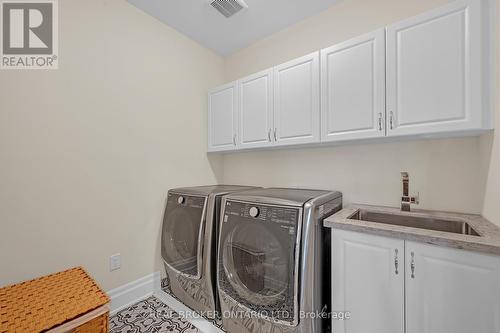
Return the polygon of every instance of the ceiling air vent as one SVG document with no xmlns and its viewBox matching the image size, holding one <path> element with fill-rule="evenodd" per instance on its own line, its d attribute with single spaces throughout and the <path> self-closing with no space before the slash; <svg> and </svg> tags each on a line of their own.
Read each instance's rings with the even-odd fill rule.
<svg viewBox="0 0 500 333">
<path fill-rule="evenodd" d="M 247 4 L 242 0 L 210 0 L 210 5 L 213 7 L 223 15 L 227 18 L 231 17 L 232 16 L 241 10 L 245 8 L 248 8 Z"/>
</svg>

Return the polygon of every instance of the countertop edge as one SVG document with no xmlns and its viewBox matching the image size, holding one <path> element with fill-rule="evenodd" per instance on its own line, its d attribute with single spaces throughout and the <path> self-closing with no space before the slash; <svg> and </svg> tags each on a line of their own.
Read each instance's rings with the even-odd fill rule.
<svg viewBox="0 0 500 333">
<path fill-rule="evenodd" d="M 500 255 L 500 228 L 483 217 L 479 215 L 436 211 L 416 210 L 412 212 L 401 212 L 398 208 L 378 206 L 361 205 L 353 204 L 343 209 L 324 220 L 323 225 L 325 227 L 372 234 L 382 236 L 424 243 L 433 245 L 483 253 L 495 255 Z M 444 218 L 456 220 L 464 220 L 480 233 L 481 236 L 472 236 L 408 227 L 385 224 L 381 223 L 348 219 L 360 209 L 368 209 L 382 211 L 392 213 L 414 215 L 438 218 Z"/>
</svg>

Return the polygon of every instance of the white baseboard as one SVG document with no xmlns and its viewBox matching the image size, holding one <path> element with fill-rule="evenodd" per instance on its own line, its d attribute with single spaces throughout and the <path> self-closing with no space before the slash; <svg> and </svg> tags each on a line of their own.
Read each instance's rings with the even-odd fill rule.
<svg viewBox="0 0 500 333">
<path fill-rule="evenodd" d="M 160 272 L 158 271 L 151 274 L 116 288 L 109 291 L 107 293 L 111 299 L 111 309 L 110 314 L 113 315 L 119 311 L 141 300 L 153 295 L 154 291 L 160 289 Z"/>
</svg>

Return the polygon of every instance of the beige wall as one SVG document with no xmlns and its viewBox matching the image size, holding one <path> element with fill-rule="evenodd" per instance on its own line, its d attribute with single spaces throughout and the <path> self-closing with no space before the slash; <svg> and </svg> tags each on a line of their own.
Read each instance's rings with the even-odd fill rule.
<svg viewBox="0 0 500 333">
<path fill-rule="evenodd" d="M 419 208 L 476 213 L 481 213 L 484 185 L 483 174 L 478 163 L 480 143 L 478 137 L 449 140 L 412 141 L 399 143 L 360 145 L 350 145 L 335 147 L 296 149 L 231 154 L 224 157 L 224 183 L 240 183 L 244 182 L 264 186 L 275 186 L 332 189 L 343 191 L 345 203 L 358 203 L 393 206 L 398 206 L 402 191 L 400 171 L 404 170 L 410 173 L 410 189 L 412 193 L 420 192 L 420 203 Z"/>
<path fill-rule="evenodd" d="M 206 90 L 223 82 L 231 80 L 271 66 L 438 6 L 448 0 L 346 0 L 319 15 L 261 41 L 226 59 L 222 59 L 121 0 L 60 0 L 60 69 L 55 71 L 0 71 L 0 286 L 77 265 L 84 265 L 107 290 L 159 270 L 159 234 L 165 194 L 168 188 L 218 182 L 337 189 L 344 192 L 346 202 L 397 205 L 400 194 L 399 171 L 410 171 L 412 192 L 420 191 L 423 208 L 473 212 L 482 212 L 493 221 L 500 223 L 500 141 L 491 134 L 478 138 L 470 138 L 268 151 L 206 156 Z M 122 253 L 123 269 L 109 273 L 108 256 L 118 252 Z M 485 180 L 490 175 L 484 201 Z"/>
<path fill-rule="evenodd" d="M 409 171 L 411 179 L 411 192 L 420 192 L 421 200 L 420 208 L 478 213 L 482 212 L 486 176 L 490 145 L 487 139 L 471 138 L 414 141 L 409 142 L 301 149 L 297 149 L 229 154 L 224 156 L 224 182 L 229 183 L 240 183 L 244 181 L 267 186 L 311 187 L 315 188 L 336 189 L 343 192 L 346 204 L 353 202 L 397 206 L 401 195 L 400 171 Z M 318 15 L 258 42 L 226 59 L 226 82 L 348 39 L 445 4 L 448 0 L 377 0 L 345 0 Z M 498 187 L 489 190 L 489 198 L 498 198 Z M 500 225 L 500 211 L 496 215 L 492 212 L 491 217 Z M 499 183 L 498 172 L 489 172 L 495 174 Z M 495 210 L 499 205 L 492 204 Z"/>
<path fill-rule="evenodd" d="M 221 158 L 206 156 L 206 90 L 223 82 L 223 59 L 121 0 L 59 0 L 60 32 L 60 69 L 52 71 L 0 71 L 0 286 L 77 265 L 84 265 L 107 290 L 159 270 L 159 234 L 164 200 L 168 188 L 218 182 L 222 175 Z M 118 252 L 122 255 L 122 269 L 110 273 L 108 269 L 109 256 Z"/>
</svg>

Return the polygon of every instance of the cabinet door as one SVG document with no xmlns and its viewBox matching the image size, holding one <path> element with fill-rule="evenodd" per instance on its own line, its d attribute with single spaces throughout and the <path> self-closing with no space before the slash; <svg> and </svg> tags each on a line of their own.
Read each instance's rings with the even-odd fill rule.
<svg viewBox="0 0 500 333">
<path fill-rule="evenodd" d="M 217 151 L 232 150 L 236 149 L 237 131 L 237 102 L 238 98 L 237 93 L 237 86 L 236 82 L 224 85 L 209 92 L 208 97 L 208 151 Z"/>
<path fill-rule="evenodd" d="M 274 134 L 276 145 L 283 145 L 311 143 L 320 141 L 319 128 L 320 124 L 319 93 L 319 51 L 277 66 L 274 70 L 275 90 L 275 100 L 274 119 L 275 127 Z"/>
<path fill-rule="evenodd" d="M 406 242 L 406 305 L 407 333 L 469 333 L 473 332 L 492 333 L 500 332 L 500 258 L 495 256 L 429 245 L 421 243 Z M 412 262 L 414 269 L 412 273 Z"/>
<path fill-rule="evenodd" d="M 332 325 L 334 333 L 404 333 L 404 241 L 400 240 L 353 232 L 333 229 L 332 234 L 332 297 L 333 311 L 350 311 L 351 319 L 342 321 L 333 319 Z"/>
<path fill-rule="evenodd" d="M 336 141 L 385 136 L 385 30 L 381 29 L 374 32 L 350 40 L 321 51 L 321 87 L 322 91 L 321 98 L 321 133 L 322 141 Z"/>
<path fill-rule="evenodd" d="M 449 5 L 413 18 L 408 19 L 387 27 L 387 103 L 388 135 L 420 134 L 477 129 L 481 129 L 483 120 L 481 97 L 481 15 L 480 0 L 459 0 Z"/>
<path fill-rule="evenodd" d="M 272 83 L 273 71 L 271 69 L 247 77 L 239 81 L 239 144 L 240 148 L 246 148 L 263 147 L 272 145 L 273 117 L 273 81 Z"/>
</svg>

